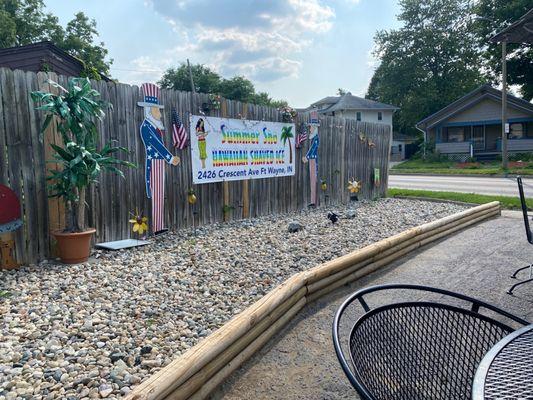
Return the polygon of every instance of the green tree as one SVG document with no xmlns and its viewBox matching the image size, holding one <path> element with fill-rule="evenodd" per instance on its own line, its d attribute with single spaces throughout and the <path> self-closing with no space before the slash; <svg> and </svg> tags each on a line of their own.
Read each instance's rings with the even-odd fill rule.
<svg viewBox="0 0 533 400">
<path fill-rule="evenodd" d="M 196 91 L 202 93 L 207 93 L 218 94 L 219 85 L 222 79 L 219 74 L 213 71 L 207 66 L 200 64 L 191 65 L 191 70 Z M 163 75 L 158 84 L 163 88 L 186 91 L 191 91 L 191 82 L 188 67 L 186 63 L 182 62 L 177 68 L 169 68 Z"/>
<path fill-rule="evenodd" d="M 249 80 L 241 76 L 236 76 L 229 79 L 224 79 L 220 82 L 219 87 L 219 93 L 224 97 L 229 99 L 236 100 L 244 102 L 251 102 L 254 100 L 255 90 L 253 83 Z"/>
<path fill-rule="evenodd" d="M 477 17 L 475 26 L 477 35 L 478 45 L 481 49 L 487 78 L 495 82 L 501 82 L 501 45 L 488 41 L 492 36 L 518 19 L 533 7 L 531 0 L 479 0 L 475 6 L 474 11 Z M 507 44 L 508 58 L 507 64 L 508 72 L 508 84 L 520 86 L 520 94 L 530 102 L 533 98 L 533 46 L 524 44 Z"/>
<path fill-rule="evenodd" d="M 342 88 L 338 88 L 337 91 L 337 95 L 341 96 L 346 94 L 347 92 L 348 91 Z"/>
<path fill-rule="evenodd" d="M 44 12 L 44 0 L 0 0 L 0 39 L 0 47 L 11 47 L 30 44 L 37 41 L 44 40 L 57 36 L 62 30 L 58 23 L 57 17 L 49 13 Z"/>
<path fill-rule="evenodd" d="M 191 70 L 194 82 L 196 92 L 221 95 L 227 99 L 280 108 L 288 103 L 283 100 L 274 100 L 265 92 L 256 92 L 253 83 L 248 79 L 242 76 L 236 76 L 229 79 L 222 78 L 219 74 L 203 64 L 191 65 Z M 158 83 L 163 88 L 186 91 L 191 91 L 191 84 L 188 66 L 183 61 L 178 67 L 167 69 Z"/>
<path fill-rule="evenodd" d="M 96 21 L 87 17 L 83 12 L 78 12 L 73 19 L 67 24 L 63 41 L 58 41 L 57 45 L 85 63 L 85 76 L 92 78 L 99 79 L 99 72 L 105 75 L 109 75 L 109 68 L 113 60 L 106 60 L 108 53 L 103 42 L 95 43 L 98 36 Z"/>
<path fill-rule="evenodd" d="M 381 62 L 371 80 L 367 94 L 367 98 L 401 107 L 394 120 L 395 129 L 405 133 L 416 133 L 415 125 L 417 121 L 441 108 L 477 87 L 483 81 L 479 66 L 481 60 L 479 50 L 475 43 L 470 4 L 469 0 L 400 0 L 401 12 L 398 19 L 403 22 L 403 26 L 397 30 L 381 31 L 376 34 L 375 39 L 377 48 L 375 54 Z"/>
<path fill-rule="evenodd" d="M 49 40 L 62 49 L 81 60 L 85 65 L 84 76 L 100 79 L 99 72 L 109 76 L 109 70 L 112 60 L 106 60 L 108 52 L 103 43 L 96 43 L 96 38 L 98 34 L 95 21 L 90 19 L 81 12 L 76 14 L 73 20 L 68 23 L 65 30 L 60 24 L 57 17 L 44 11 L 44 0 L 0 0 L 0 48 L 11 47 L 25 45 L 45 40 Z"/>
</svg>

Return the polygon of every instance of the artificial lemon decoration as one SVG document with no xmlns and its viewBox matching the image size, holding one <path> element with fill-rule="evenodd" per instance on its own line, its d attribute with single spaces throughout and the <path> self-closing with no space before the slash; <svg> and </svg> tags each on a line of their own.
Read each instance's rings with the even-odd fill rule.
<svg viewBox="0 0 533 400">
<path fill-rule="evenodd" d="M 192 205 L 196 203 L 197 199 L 197 198 L 193 189 L 189 189 L 188 194 L 188 203 Z"/>
</svg>

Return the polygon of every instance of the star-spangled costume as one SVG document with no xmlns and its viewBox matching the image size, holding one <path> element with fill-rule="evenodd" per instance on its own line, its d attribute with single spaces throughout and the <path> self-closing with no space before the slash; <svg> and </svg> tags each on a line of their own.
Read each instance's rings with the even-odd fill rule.
<svg viewBox="0 0 533 400">
<path fill-rule="evenodd" d="M 147 197 L 151 199 L 152 211 L 151 225 L 154 233 L 164 230 L 164 209 L 165 187 L 165 163 L 171 163 L 174 156 L 165 146 L 163 141 L 164 133 L 164 128 L 158 117 L 153 117 L 152 114 L 154 107 L 160 109 L 164 107 L 159 104 L 159 89 L 155 84 L 146 83 L 141 86 L 144 96 L 144 102 L 138 102 L 138 105 L 145 108 L 145 118 L 140 127 L 140 135 L 144 145 L 146 153 L 145 166 L 145 180 Z"/>
<path fill-rule="evenodd" d="M 163 133 L 160 129 L 156 128 L 149 120 L 145 119 L 142 124 L 140 131 L 142 140 L 145 146 L 146 154 L 145 172 L 147 197 L 152 198 L 151 172 L 153 163 L 157 160 L 163 160 L 170 164 L 173 156 L 162 141 Z"/>
</svg>

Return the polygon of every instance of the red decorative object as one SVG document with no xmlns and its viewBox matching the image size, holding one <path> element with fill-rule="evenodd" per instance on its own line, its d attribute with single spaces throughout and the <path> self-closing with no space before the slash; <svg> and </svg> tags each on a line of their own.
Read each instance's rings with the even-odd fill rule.
<svg viewBox="0 0 533 400">
<path fill-rule="evenodd" d="M 21 216 L 21 209 L 19 200 L 16 194 L 8 187 L 4 185 L 0 185 L 0 233 L 9 232 L 14 231 L 22 225 Z"/>
</svg>

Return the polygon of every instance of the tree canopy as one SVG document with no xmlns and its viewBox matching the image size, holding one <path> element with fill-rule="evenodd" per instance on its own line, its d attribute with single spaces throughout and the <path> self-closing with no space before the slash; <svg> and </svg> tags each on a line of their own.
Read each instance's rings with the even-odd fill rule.
<svg viewBox="0 0 533 400">
<path fill-rule="evenodd" d="M 265 105 L 273 107 L 279 107 L 286 106 L 288 102 L 281 100 L 274 100 L 265 92 L 256 92 L 254 84 L 248 79 L 242 76 L 236 76 L 228 79 L 224 78 L 208 67 L 202 64 L 195 64 L 191 66 L 191 71 L 193 78 L 196 91 L 202 93 L 217 94 L 229 99 L 261 105 Z M 186 63 L 182 62 L 177 68 L 169 68 L 163 75 L 159 82 L 160 87 L 171 89 L 187 91 L 191 91 L 191 84 L 188 67 Z"/>
<path fill-rule="evenodd" d="M 103 42 L 96 42 L 98 35 L 95 19 L 90 19 L 82 12 L 77 13 L 64 29 L 60 24 L 57 17 L 50 13 L 45 12 L 44 0 L 0 0 L 0 48 L 11 47 L 25 45 L 45 40 L 49 40 L 62 49 L 81 60 L 85 65 L 84 75 L 98 79 L 100 73 L 109 76 L 109 70 L 112 60 L 106 59 L 108 52 Z"/>
<path fill-rule="evenodd" d="M 483 64 L 487 78 L 494 82 L 501 82 L 501 46 L 488 40 L 492 36 L 517 20 L 533 7 L 531 0 L 479 0 L 473 10 L 476 17 L 476 29 L 478 44 L 482 52 Z M 521 96 L 530 102 L 533 98 L 533 44 L 507 44 L 508 57 L 507 61 L 508 83 L 519 87 Z"/>
<path fill-rule="evenodd" d="M 424 117 L 433 113 L 480 85 L 483 81 L 480 65 L 482 60 L 475 38 L 468 0 L 400 0 L 401 12 L 398 18 L 404 25 L 399 29 L 387 31 L 380 31 L 375 35 L 376 46 L 375 55 L 379 58 L 380 63 L 371 80 L 367 94 L 368 98 L 401 107 L 394 119 L 395 129 L 405 133 L 416 133 L 415 123 Z"/>
</svg>

